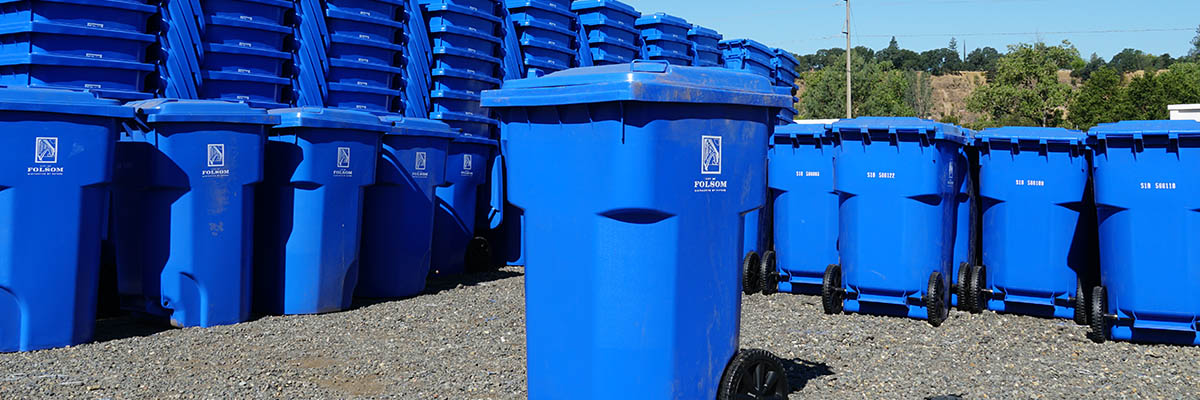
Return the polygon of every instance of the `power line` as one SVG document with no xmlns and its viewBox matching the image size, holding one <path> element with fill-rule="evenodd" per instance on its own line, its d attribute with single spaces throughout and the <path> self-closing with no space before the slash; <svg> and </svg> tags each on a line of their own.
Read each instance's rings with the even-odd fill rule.
<svg viewBox="0 0 1200 400">
<path fill-rule="evenodd" d="M 1159 32 L 1194 31 L 1197 28 L 1160 28 L 1158 29 L 1140 29 L 1106 30 L 1064 31 L 1013 32 L 968 33 L 931 33 L 909 34 L 894 34 L 890 35 L 876 34 L 855 35 L 859 37 L 881 38 L 896 37 L 947 37 L 951 36 L 958 37 L 987 36 L 1014 36 L 1044 34 L 1091 34 L 1114 33 L 1136 33 Z"/>
</svg>

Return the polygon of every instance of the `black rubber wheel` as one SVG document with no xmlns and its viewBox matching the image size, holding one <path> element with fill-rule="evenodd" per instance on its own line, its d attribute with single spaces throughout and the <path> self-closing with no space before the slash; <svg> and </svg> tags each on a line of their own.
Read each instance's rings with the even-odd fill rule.
<svg viewBox="0 0 1200 400">
<path fill-rule="evenodd" d="M 724 371 L 718 390 L 717 400 L 764 399 L 785 400 L 790 390 L 786 374 L 781 361 L 769 352 L 758 349 L 748 349 L 739 351 Z"/>
<path fill-rule="evenodd" d="M 1107 305 L 1107 295 L 1105 287 L 1101 286 L 1093 287 L 1090 309 L 1091 307 L 1090 330 L 1087 336 L 1094 342 L 1099 343 L 1103 343 L 1109 339 L 1110 335 L 1111 324 L 1106 316 L 1108 312 Z"/>
<path fill-rule="evenodd" d="M 1074 313 L 1073 317 L 1074 321 L 1077 325 L 1087 326 L 1090 322 L 1089 313 L 1091 307 L 1090 294 L 1091 296 L 1090 290 L 1087 289 L 1082 279 L 1077 277 L 1077 288 L 1075 297 L 1075 301 L 1073 305 L 1074 309 Z"/>
<path fill-rule="evenodd" d="M 986 266 L 972 266 L 967 289 L 970 307 L 967 311 L 977 314 L 982 312 L 987 306 L 988 297 L 986 291 L 987 289 Z"/>
<path fill-rule="evenodd" d="M 759 281 L 758 274 L 761 267 L 760 262 L 760 258 L 757 253 L 752 251 L 752 252 L 747 253 L 743 260 L 742 270 L 743 274 L 742 280 L 744 294 L 749 295 L 759 291 Z"/>
<path fill-rule="evenodd" d="M 821 296 L 823 309 L 825 313 L 830 315 L 842 313 L 843 309 L 842 275 L 840 269 L 840 265 L 832 264 L 827 267 L 823 278 Z"/>
<path fill-rule="evenodd" d="M 775 251 L 769 250 L 763 254 L 760 264 L 759 277 L 759 288 L 764 295 L 768 295 L 776 293 L 778 289 L 779 274 L 776 268 L 777 259 Z"/>
<path fill-rule="evenodd" d="M 475 237 L 468 242 L 464 257 L 465 268 L 469 271 L 473 272 L 477 272 L 489 270 L 494 266 L 492 258 L 492 254 L 490 244 L 486 238 L 480 237 Z"/>
<path fill-rule="evenodd" d="M 946 285 L 939 271 L 935 271 L 930 275 L 925 300 L 925 304 L 927 308 L 928 317 L 928 321 L 933 327 L 938 327 L 945 321 L 948 316 L 948 310 L 946 302 Z"/>
<path fill-rule="evenodd" d="M 970 279 L 970 273 L 971 271 L 970 264 L 966 262 L 963 262 L 959 265 L 955 283 L 951 285 L 952 293 L 957 295 L 958 299 L 958 308 L 961 310 L 970 310 L 969 305 L 964 303 L 964 299 L 967 297 L 966 286 Z"/>
</svg>

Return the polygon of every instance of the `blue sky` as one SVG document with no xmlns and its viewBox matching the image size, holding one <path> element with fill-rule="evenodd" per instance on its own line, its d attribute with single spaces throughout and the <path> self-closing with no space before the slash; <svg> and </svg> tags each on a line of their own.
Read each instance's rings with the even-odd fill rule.
<svg viewBox="0 0 1200 400">
<path fill-rule="evenodd" d="M 1135 48 L 1155 54 L 1169 53 L 1176 57 L 1186 53 L 1200 23 L 1200 0 L 915 0 L 851 0 L 853 43 L 878 50 L 887 46 L 891 35 L 896 35 L 901 47 L 921 51 L 946 46 L 952 36 L 969 49 L 988 46 L 1003 50 L 1010 44 L 1040 40 L 1054 44 L 1068 38 L 1086 58 L 1094 52 L 1107 59 L 1125 48 Z M 844 2 L 836 0 L 623 0 L 643 13 L 663 12 L 685 18 L 690 22 L 718 30 L 728 38 L 748 38 L 803 54 L 830 47 L 845 47 L 845 38 L 841 35 L 845 15 Z M 1181 31 L 1084 33 L 1098 31 L 1128 31 L 1174 29 L 1188 29 Z"/>
</svg>

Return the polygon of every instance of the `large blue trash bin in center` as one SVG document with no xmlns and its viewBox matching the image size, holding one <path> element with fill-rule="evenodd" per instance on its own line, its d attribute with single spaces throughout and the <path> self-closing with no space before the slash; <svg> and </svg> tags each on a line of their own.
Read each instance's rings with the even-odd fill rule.
<svg viewBox="0 0 1200 400">
<path fill-rule="evenodd" d="M 724 69 L 676 66 L 661 62 L 636 62 L 631 64 L 578 68 L 531 79 L 506 81 L 503 90 L 484 92 L 483 102 L 501 115 L 508 153 L 510 203 L 525 210 L 526 299 L 529 397 L 533 399 L 715 398 L 723 370 L 738 349 L 743 215 L 763 206 L 765 183 L 764 161 L 774 116 L 791 98 L 775 95 L 768 79 Z"/>
<path fill-rule="evenodd" d="M 210 326 L 243 322 L 250 317 L 255 187 L 263 177 L 263 152 L 268 130 L 279 122 L 279 117 L 241 103 L 199 100 L 157 99 L 128 104 L 139 112 L 137 121 L 124 133 L 116 147 L 112 212 L 112 241 L 115 251 L 119 289 L 123 308 L 168 318 L 177 327 Z"/>
<path fill-rule="evenodd" d="M 1078 297 L 1096 270 L 1095 226 L 1090 222 L 1094 217 L 1086 189 L 1089 175 L 1089 164 L 1085 152 L 1085 136 L 1082 132 L 1058 128 L 1009 127 L 985 130 L 976 135 L 979 152 L 979 185 L 982 208 L 982 261 L 983 279 L 968 286 L 968 291 L 982 282 L 988 295 L 973 294 L 988 310 L 1073 319 L 1079 301 L 1086 308 L 1086 295 Z"/>
<path fill-rule="evenodd" d="M 436 189 L 434 230 L 432 242 L 432 259 L 430 274 L 436 276 L 461 274 L 469 268 L 484 267 L 492 262 L 487 240 L 475 234 L 477 222 L 489 219 L 488 209 L 496 210 L 500 207 L 484 188 L 491 174 L 492 165 L 499 150 L 497 141 L 477 136 L 460 135 L 451 140 L 446 155 L 445 185 Z"/>
<path fill-rule="evenodd" d="M 834 190 L 833 141 L 825 132 L 825 125 L 794 125 L 777 126 L 769 153 L 768 183 L 773 199 L 773 217 L 774 245 L 780 277 L 777 290 L 790 293 L 818 294 L 826 267 L 838 262 L 837 236 L 838 232 L 838 197 Z"/>
<path fill-rule="evenodd" d="M 254 308 L 259 312 L 274 314 L 309 314 L 342 310 L 350 305 L 357 281 L 361 210 L 364 188 L 375 183 L 375 172 L 381 136 L 391 129 L 372 114 L 347 110 L 302 107 L 270 110 L 282 120 L 273 130 L 266 147 L 264 179 L 257 194 L 255 236 Z"/>
<path fill-rule="evenodd" d="M 399 118 L 385 117 L 385 122 L 392 122 L 394 126 L 383 139 L 376 170 L 376 185 L 367 188 L 364 202 L 360 276 L 356 295 L 362 297 L 384 298 L 416 295 L 424 289 L 431 262 L 434 219 L 435 189 L 445 183 L 446 153 L 451 140 L 459 134 L 440 121 L 416 118 Z"/>
<path fill-rule="evenodd" d="M 73 91 L 0 87 L 0 150 L 5 154 L 0 159 L 0 352 L 25 351 L 80 344 L 91 340 L 95 320 L 100 251 L 108 184 L 111 178 L 112 153 L 118 130 L 118 120 L 133 117 L 133 111 L 114 101 L 97 99 L 93 94 Z"/>
<path fill-rule="evenodd" d="M 1200 248 L 1194 241 L 1200 237 L 1200 147 L 1200 121 L 1131 121 L 1100 125 L 1089 130 L 1089 143 L 1094 153 L 1094 178 L 1099 237 L 1101 285 L 1093 290 L 1092 309 L 1100 312 L 1091 315 L 1092 340 L 1116 339 L 1132 341 L 1200 345 L 1200 291 L 1195 288 L 1200 279 Z"/>
<path fill-rule="evenodd" d="M 960 163 L 960 149 L 966 139 L 959 127 L 921 119 L 866 117 L 839 121 L 830 125 L 835 142 L 835 189 L 839 196 L 839 253 L 840 271 L 828 271 L 824 284 L 831 284 L 839 293 L 824 297 L 826 312 L 848 311 L 926 319 L 938 326 L 948 314 L 958 193 L 968 168 Z"/>
</svg>

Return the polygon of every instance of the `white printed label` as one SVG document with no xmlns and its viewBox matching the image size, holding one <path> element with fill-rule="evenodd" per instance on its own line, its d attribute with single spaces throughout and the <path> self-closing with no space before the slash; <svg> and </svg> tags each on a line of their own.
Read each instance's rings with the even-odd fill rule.
<svg viewBox="0 0 1200 400">
<path fill-rule="evenodd" d="M 426 171 L 427 167 L 427 152 L 420 151 L 415 153 L 414 170 L 411 174 L 414 178 L 427 178 L 430 174 Z"/>
<path fill-rule="evenodd" d="M 333 172 L 334 177 L 353 177 L 353 172 L 350 168 L 350 148 L 346 147 L 337 147 L 336 168 Z"/>
<path fill-rule="evenodd" d="M 719 175 L 722 173 L 723 151 L 723 141 L 721 136 L 715 136 L 701 135 L 700 168 L 700 175 Z M 714 176 L 693 181 L 693 192 L 700 193 L 719 192 L 723 192 L 727 191 L 728 185 L 727 181 Z"/>
<path fill-rule="evenodd" d="M 895 179 L 895 172 L 878 172 L 872 171 L 872 172 L 866 172 L 867 178 L 876 179 Z"/>
<path fill-rule="evenodd" d="M 239 42 L 238 45 L 242 47 L 253 47 L 252 43 L 246 42 Z"/>
<path fill-rule="evenodd" d="M 56 164 L 59 152 L 59 139 L 56 137 L 35 137 L 34 163 L 39 165 L 27 167 L 27 175 L 32 176 L 57 176 L 62 175 L 64 171 L 64 167 L 48 164 Z"/>
<path fill-rule="evenodd" d="M 241 20 L 248 21 L 253 21 L 253 17 L 249 16 L 241 15 L 243 16 L 239 16 L 240 21 Z"/>
<path fill-rule="evenodd" d="M 367 40 L 371 39 L 371 35 L 361 34 L 359 36 L 360 39 L 367 39 Z"/>
<path fill-rule="evenodd" d="M 240 73 L 247 73 L 247 74 L 252 72 L 251 70 L 247 69 L 239 68 L 237 71 Z"/>
<path fill-rule="evenodd" d="M 87 27 L 98 28 L 104 28 L 106 24 L 93 22 L 89 22 L 85 24 Z"/>
<path fill-rule="evenodd" d="M 795 171 L 795 176 L 798 177 L 819 177 L 820 175 L 820 171 Z"/>
<path fill-rule="evenodd" d="M 103 55 L 99 53 L 85 53 L 85 57 L 92 58 L 97 58 L 102 59 L 103 57 Z"/>
<path fill-rule="evenodd" d="M 470 154 L 463 154 L 463 163 L 461 171 L 461 176 L 473 176 L 473 156 Z"/>
<path fill-rule="evenodd" d="M 1045 186 L 1045 180 L 1034 180 L 1018 179 L 1014 181 L 1016 186 L 1034 186 L 1041 187 Z"/>
<path fill-rule="evenodd" d="M 225 167 L 225 149 L 224 144 L 208 144 L 206 148 L 206 165 L 208 168 L 201 171 L 202 178 L 211 178 L 228 177 L 231 171 Z"/>
<path fill-rule="evenodd" d="M 1140 189 L 1147 190 L 1174 190 L 1177 188 L 1177 184 L 1174 182 L 1140 182 L 1139 185 Z"/>
<path fill-rule="evenodd" d="M 98 84 L 85 84 L 83 85 L 85 88 L 92 89 L 98 89 L 102 88 L 102 85 Z"/>
</svg>

